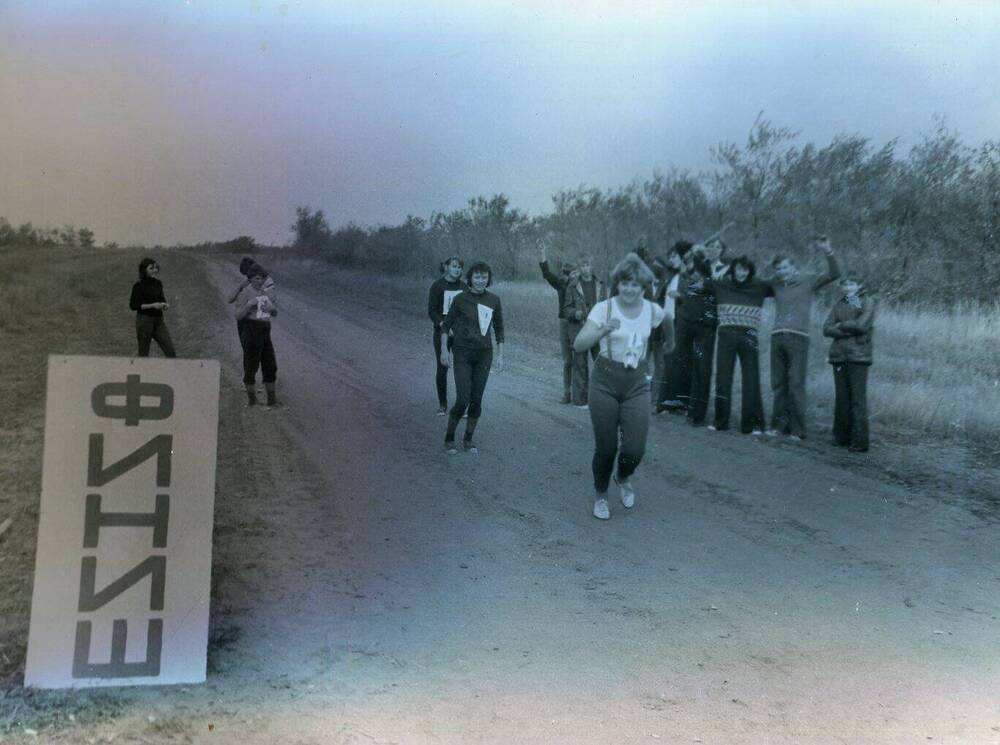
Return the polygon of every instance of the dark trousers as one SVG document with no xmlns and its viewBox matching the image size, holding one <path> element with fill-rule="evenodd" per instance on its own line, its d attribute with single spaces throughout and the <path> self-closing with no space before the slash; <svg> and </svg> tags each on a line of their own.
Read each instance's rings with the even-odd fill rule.
<svg viewBox="0 0 1000 745">
<path fill-rule="evenodd" d="M 763 429 L 765 425 L 761 391 L 759 361 L 759 339 L 756 329 L 741 327 L 723 327 L 718 330 L 718 345 L 716 365 L 715 410 L 715 427 L 720 430 L 728 429 L 731 409 L 731 401 L 735 363 L 739 360 L 741 376 L 741 413 L 740 430 L 745 434 L 757 429 Z"/>
<path fill-rule="evenodd" d="M 638 368 L 628 368 L 598 356 L 590 380 L 589 403 L 595 441 L 595 449 L 592 464 L 595 491 L 600 495 L 607 492 L 617 456 L 617 476 L 619 481 L 627 480 L 637 468 L 644 454 L 650 418 L 649 383 L 646 378 L 646 365 L 642 362 Z"/>
<path fill-rule="evenodd" d="M 806 434 L 806 380 L 809 346 L 809 338 L 801 334 L 786 332 L 778 332 L 771 335 L 771 384 L 773 396 L 772 428 L 780 432 L 804 438 Z"/>
<path fill-rule="evenodd" d="M 481 349 L 457 346 L 453 350 L 453 361 L 456 401 L 450 412 L 446 436 L 446 441 L 450 442 L 454 440 L 455 431 L 459 422 L 468 409 L 469 422 L 467 427 L 475 427 L 474 422 L 481 416 L 483 396 L 489 375 L 493 356 L 492 348 Z M 471 431 L 467 428 L 466 436 L 471 437 Z"/>
<path fill-rule="evenodd" d="M 835 444 L 849 447 L 859 450 L 867 450 L 869 446 L 869 437 L 867 403 L 867 381 L 870 364 L 847 362 L 832 364 L 835 387 L 835 399 L 833 436 Z"/>
<path fill-rule="evenodd" d="M 672 324 L 671 332 L 672 338 L 671 350 L 663 352 L 663 379 L 661 383 L 656 403 L 662 407 L 664 406 L 676 408 L 681 405 L 685 407 L 690 387 L 690 369 L 682 365 L 684 358 L 679 354 L 680 342 L 677 338 L 677 321 L 668 320 L 664 322 Z"/>
<path fill-rule="evenodd" d="M 244 384 L 253 385 L 256 381 L 256 374 L 258 369 L 262 369 L 262 379 L 265 384 L 276 382 L 277 363 L 270 335 L 271 327 L 271 322 L 246 319 L 241 338 L 244 356 Z"/>
<path fill-rule="evenodd" d="M 447 378 L 448 368 L 440 363 L 441 351 L 440 331 L 435 330 L 433 337 L 433 345 L 435 354 L 436 370 L 436 376 L 435 380 L 439 405 L 442 409 L 447 407 Z M 452 349 L 453 339 L 449 336 L 447 346 L 449 351 Z"/>
<path fill-rule="evenodd" d="M 706 417 L 709 402 L 715 338 L 715 326 L 692 323 L 679 319 L 677 323 L 677 364 L 682 373 L 689 381 L 689 389 L 680 391 L 680 400 L 687 405 L 689 418 L 693 424 L 702 424 Z"/>
<path fill-rule="evenodd" d="M 563 365 L 563 397 L 566 401 L 571 400 L 572 388 L 573 354 L 572 343 L 572 339 L 570 335 L 569 322 L 565 319 L 560 318 L 558 322 L 559 331 L 560 349 Z"/>
<path fill-rule="evenodd" d="M 589 378 L 589 354 L 596 351 L 596 347 L 592 350 L 576 352 L 572 349 L 572 343 L 584 325 L 584 321 L 567 321 L 566 324 L 572 355 L 571 380 L 571 403 L 580 406 L 588 404 Z"/>
<path fill-rule="evenodd" d="M 162 317 L 156 317 L 136 313 L 136 329 L 139 357 L 149 357 L 151 342 L 154 338 L 166 358 L 176 358 L 176 353 L 168 330 Z"/>
</svg>

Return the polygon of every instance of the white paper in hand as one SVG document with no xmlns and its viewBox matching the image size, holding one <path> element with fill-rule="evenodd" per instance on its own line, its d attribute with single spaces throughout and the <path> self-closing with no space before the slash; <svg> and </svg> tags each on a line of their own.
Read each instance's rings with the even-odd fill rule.
<svg viewBox="0 0 1000 745">
<path fill-rule="evenodd" d="M 480 332 L 485 337 L 488 333 L 493 313 L 493 309 L 487 306 L 477 303 Z"/>
</svg>

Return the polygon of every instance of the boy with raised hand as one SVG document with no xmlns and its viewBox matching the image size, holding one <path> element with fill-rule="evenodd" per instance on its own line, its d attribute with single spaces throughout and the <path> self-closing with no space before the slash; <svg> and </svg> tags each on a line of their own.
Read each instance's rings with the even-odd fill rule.
<svg viewBox="0 0 1000 745">
<path fill-rule="evenodd" d="M 840 276 L 840 270 L 828 237 L 820 234 L 812 243 L 825 254 L 827 269 L 822 273 L 810 273 L 800 270 L 793 258 L 784 256 L 776 257 L 773 263 L 776 275 L 768 282 L 775 296 L 775 316 L 771 339 L 771 383 L 773 394 L 772 420 L 768 435 L 788 434 L 796 442 L 806 437 L 807 405 L 806 380 L 813 301 L 817 291 Z"/>
<path fill-rule="evenodd" d="M 568 320 L 564 315 L 564 302 L 568 280 L 565 270 L 562 276 L 557 275 L 550 270 L 547 255 L 547 248 L 550 241 L 550 236 L 543 236 L 538 242 L 540 260 L 539 264 L 543 277 L 557 292 L 559 313 L 558 318 L 558 325 L 560 348 L 563 364 L 563 395 L 560 403 L 569 404 L 572 400 L 572 383 L 574 359 L 572 346 L 573 342 Z"/>
</svg>

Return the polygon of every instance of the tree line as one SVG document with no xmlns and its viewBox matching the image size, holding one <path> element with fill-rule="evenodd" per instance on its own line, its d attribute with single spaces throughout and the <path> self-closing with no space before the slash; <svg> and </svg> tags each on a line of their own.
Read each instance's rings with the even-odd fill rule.
<svg viewBox="0 0 1000 745">
<path fill-rule="evenodd" d="M 386 271 L 428 274 L 449 253 L 488 260 L 502 278 L 516 279 L 536 275 L 535 240 L 547 233 L 563 255 L 589 253 L 600 267 L 644 243 L 651 255 L 663 254 L 676 239 L 698 240 L 728 225 L 724 238 L 734 253 L 748 253 L 760 264 L 779 254 L 809 260 L 808 247 L 815 234 L 829 235 L 846 265 L 889 298 L 951 304 L 960 299 L 994 303 L 1000 280 L 1000 141 L 969 147 L 942 120 L 902 155 L 897 139 L 878 147 L 861 135 L 841 134 L 824 146 L 797 143 L 798 133 L 760 117 L 755 121 L 744 144 L 722 143 L 711 150 L 713 169 L 698 173 L 674 169 L 609 190 L 586 185 L 554 193 L 550 213 L 532 216 L 515 207 L 504 194 L 470 199 L 464 209 L 433 213 L 427 219 L 410 215 L 401 225 L 364 228 L 351 224 L 332 230 L 323 211 L 299 206 L 292 229 L 294 249 L 323 254 L 335 262 Z"/>
</svg>

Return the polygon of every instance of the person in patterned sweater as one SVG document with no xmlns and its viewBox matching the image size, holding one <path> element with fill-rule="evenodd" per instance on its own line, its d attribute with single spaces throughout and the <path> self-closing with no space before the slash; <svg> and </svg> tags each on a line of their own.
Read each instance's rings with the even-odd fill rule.
<svg viewBox="0 0 1000 745">
<path fill-rule="evenodd" d="M 718 335 L 714 408 L 715 412 L 714 424 L 709 429 L 726 431 L 729 427 L 733 378 L 736 360 L 740 363 L 742 405 L 740 431 L 745 434 L 761 435 L 765 424 L 761 391 L 758 332 L 764 298 L 774 296 L 770 284 L 755 277 L 756 269 L 753 261 L 744 255 L 735 259 L 722 277 L 714 282 L 718 321 Z"/>
</svg>

